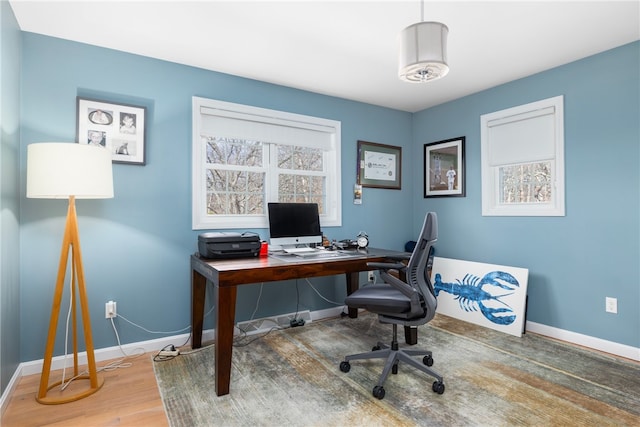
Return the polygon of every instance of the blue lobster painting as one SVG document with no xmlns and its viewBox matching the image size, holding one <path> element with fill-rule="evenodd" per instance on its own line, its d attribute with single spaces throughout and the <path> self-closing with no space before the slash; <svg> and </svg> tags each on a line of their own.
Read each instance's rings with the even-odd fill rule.
<svg viewBox="0 0 640 427">
<path fill-rule="evenodd" d="M 466 274 L 462 280 L 456 279 L 456 282 L 448 283 L 442 282 L 442 277 L 438 272 L 435 276 L 434 290 L 437 297 L 441 290 L 454 296 L 455 300 L 459 301 L 460 308 L 468 312 L 475 311 L 479 308 L 482 314 L 489 320 L 494 323 L 502 325 L 510 325 L 515 321 L 516 317 L 511 307 L 500 299 L 513 294 L 513 292 L 499 295 L 495 295 L 483 288 L 497 287 L 502 289 L 513 290 L 519 286 L 519 282 L 511 274 L 500 271 L 494 271 L 486 274 L 482 279 L 470 274 Z"/>
</svg>

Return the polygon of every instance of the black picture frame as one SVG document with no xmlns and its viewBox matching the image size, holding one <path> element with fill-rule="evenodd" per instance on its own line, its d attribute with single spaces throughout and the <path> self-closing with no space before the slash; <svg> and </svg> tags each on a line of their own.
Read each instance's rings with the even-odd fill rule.
<svg viewBox="0 0 640 427">
<path fill-rule="evenodd" d="M 365 187 L 391 189 L 401 189 L 402 163 L 402 148 L 394 146 L 359 140 L 357 143 L 357 183 Z"/>
<path fill-rule="evenodd" d="M 112 155 L 112 162 L 137 165 L 145 165 L 146 137 L 146 107 L 111 102 L 81 97 L 77 97 L 77 126 L 76 143 L 101 146 L 110 151 Z"/>
<path fill-rule="evenodd" d="M 465 162 L 465 136 L 424 144 L 424 198 L 435 197 L 465 197 L 465 181 L 466 177 Z"/>
</svg>

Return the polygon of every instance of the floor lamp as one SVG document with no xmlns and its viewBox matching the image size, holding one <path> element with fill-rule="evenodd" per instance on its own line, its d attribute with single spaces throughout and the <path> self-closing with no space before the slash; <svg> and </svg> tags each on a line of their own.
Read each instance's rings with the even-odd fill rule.
<svg viewBox="0 0 640 427">
<path fill-rule="evenodd" d="M 101 388 L 104 382 L 103 378 L 97 374 L 83 267 L 81 253 L 75 204 L 75 199 L 96 198 L 113 198 L 112 160 L 109 151 L 103 148 L 71 143 L 34 143 L 27 147 L 27 198 L 68 199 L 69 203 L 49 326 L 48 335 L 40 384 L 36 399 L 41 404 L 60 404 L 75 401 L 91 395 Z M 49 384 L 49 380 L 57 327 L 70 251 L 71 255 L 71 290 L 72 330 L 74 369 L 73 374 L 76 380 L 88 381 L 88 388 L 83 388 L 79 391 L 61 392 L 54 396 L 46 395 L 63 381 Z M 81 309 L 89 375 L 79 375 L 76 310 L 76 287 L 79 295 L 79 304 Z"/>
</svg>

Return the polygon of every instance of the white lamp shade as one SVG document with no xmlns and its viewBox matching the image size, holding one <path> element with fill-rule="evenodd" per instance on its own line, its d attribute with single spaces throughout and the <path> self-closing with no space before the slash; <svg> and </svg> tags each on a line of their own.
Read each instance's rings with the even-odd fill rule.
<svg viewBox="0 0 640 427">
<path fill-rule="evenodd" d="M 405 81 L 419 83 L 438 79 L 445 76 L 449 71 L 446 54 L 448 30 L 447 26 L 438 22 L 420 22 L 405 28 L 400 34 L 399 69 L 399 78 Z"/>
<path fill-rule="evenodd" d="M 109 151 L 103 148 L 74 143 L 54 143 L 47 142 L 30 144 L 27 148 L 27 198 L 48 198 L 53 199 L 75 197 L 80 199 L 101 198 L 110 198 L 114 197 L 112 170 L 112 157 Z"/>
</svg>

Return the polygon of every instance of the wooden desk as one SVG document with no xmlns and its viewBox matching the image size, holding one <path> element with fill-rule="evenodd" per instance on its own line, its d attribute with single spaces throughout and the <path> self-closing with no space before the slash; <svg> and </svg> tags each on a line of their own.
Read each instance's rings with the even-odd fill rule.
<svg viewBox="0 0 640 427">
<path fill-rule="evenodd" d="M 300 258 L 293 261 L 286 261 L 272 256 L 257 258 L 246 258 L 226 260 L 211 260 L 201 259 L 197 253 L 191 256 L 192 282 L 192 348 L 201 348 L 206 285 L 209 280 L 214 286 L 214 312 L 216 317 L 215 336 L 215 391 L 218 396 L 229 394 L 237 288 L 238 285 L 342 274 L 346 275 L 347 294 L 350 294 L 359 287 L 359 272 L 372 269 L 367 266 L 368 262 L 383 261 L 386 256 L 405 254 L 401 252 L 372 248 L 358 252 L 358 256 L 339 258 L 306 259 Z M 357 318 L 357 309 L 349 308 L 349 317 Z"/>
</svg>

